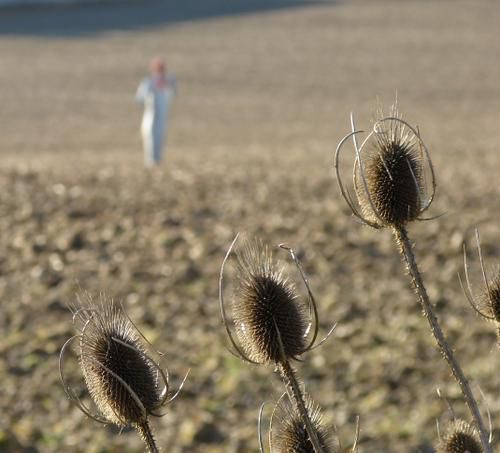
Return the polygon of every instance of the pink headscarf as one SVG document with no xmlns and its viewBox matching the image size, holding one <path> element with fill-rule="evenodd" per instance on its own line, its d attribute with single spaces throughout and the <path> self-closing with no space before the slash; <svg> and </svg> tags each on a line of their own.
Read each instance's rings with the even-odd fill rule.
<svg viewBox="0 0 500 453">
<path fill-rule="evenodd" d="M 150 70 L 152 75 L 152 79 L 155 85 L 155 89 L 162 89 L 166 88 L 168 84 L 168 80 L 166 76 L 166 67 L 164 61 L 158 57 L 154 57 L 150 63 Z"/>
</svg>

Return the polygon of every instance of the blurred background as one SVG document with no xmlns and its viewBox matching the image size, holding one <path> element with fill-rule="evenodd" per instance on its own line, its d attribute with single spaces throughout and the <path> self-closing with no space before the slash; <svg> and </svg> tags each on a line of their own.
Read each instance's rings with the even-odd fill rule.
<svg viewBox="0 0 500 453">
<path fill-rule="evenodd" d="M 387 111 L 397 95 L 404 119 L 418 126 L 434 161 L 439 189 L 430 214 L 444 216 L 409 227 L 423 275 L 445 331 L 477 395 L 482 389 L 481 410 L 491 412 L 498 446 L 500 423 L 498 356 L 494 326 L 479 319 L 468 306 L 458 283 L 464 241 L 471 255 L 473 288 L 480 292 L 480 275 L 473 254 L 473 227 L 480 228 L 489 271 L 499 262 L 500 44 L 500 4 L 493 0 L 338 0 L 240 0 L 157 0 L 50 2 L 0 1 L 0 11 L 0 418 L 0 452 L 136 452 L 144 449 L 136 433 L 105 427 L 89 420 L 68 400 L 60 384 L 57 362 L 60 346 L 75 332 L 67 306 L 79 291 L 103 291 L 124 303 L 129 314 L 156 348 L 164 352 L 174 388 L 191 367 L 183 393 L 169 406 L 166 416 L 152 421 L 160 447 L 169 452 L 257 452 L 257 416 L 261 402 L 277 400 L 282 387 L 272 368 L 247 366 L 230 355 L 221 326 L 217 299 L 218 269 L 236 231 L 257 235 L 270 244 L 286 242 L 297 249 L 318 302 L 322 333 L 338 321 L 337 332 L 324 346 L 304 356 L 297 366 L 310 394 L 320 401 L 327 419 L 345 447 L 353 441 L 356 415 L 361 417 L 360 449 L 365 452 L 430 452 L 437 439 L 436 420 L 443 426 L 454 417 L 436 393 L 438 387 L 459 416 L 469 419 L 459 392 L 436 348 L 413 296 L 388 231 L 376 231 L 356 224 L 340 198 L 332 168 L 335 145 L 349 130 L 349 114 L 354 111 L 359 128 L 369 128 L 379 105 Z M 142 112 L 134 94 L 154 55 L 162 56 L 178 80 L 178 94 L 173 105 L 165 160 L 159 168 L 144 170 L 139 127 Z M 68 369 L 78 373 L 76 361 Z M 84 394 L 81 380 L 75 387 Z"/>
</svg>

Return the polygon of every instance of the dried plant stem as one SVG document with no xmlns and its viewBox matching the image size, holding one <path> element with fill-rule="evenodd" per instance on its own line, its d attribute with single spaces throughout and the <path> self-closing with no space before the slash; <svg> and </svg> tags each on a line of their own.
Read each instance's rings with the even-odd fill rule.
<svg viewBox="0 0 500 453">
<path fill-rule="evenodd" d="M 141 425 L 137 426 L 137 429 L 141 437 L 145 443 L 149 452 L 150 453 L 159 453 L 159 449 L 156 444 L 152 431 L 147 420 Z"/>
<path fill-rule="evenodd" d="M 312 445 L 316 453 L 324 453 L 324 451 L 320 444 L 318 437 L 317 432 L 314 428 L 305 404 L 304 397 L 301 390 L 294 370 L 288 361 L 284 360 L 278 364 L 278 369 L 281 375 L 291 399 L 295 405 L 298 412 L 305 425 L 306 430 Z"/>
<path fill-rule="evenodd" d="M 393 233 L 396 241 L 400 249 L 400 252 L 406 262 L 408 273 L 412 280 L 412 284 L 422 307 L 424 314 L 428 321 L 433 335 L 441 352 L 448 364 L 454 376 L 460 387 L 479 433 L 482 445 L 485 453 L 493 453 L 492 447 L 488 441 L 489 437 L 480 413 L 477 402 L 473 395 L 467 379 L 448 344 L 441 329 L 431 304 L 414 256 L 413 249 L 411 242 L 404 227 L 393 227 Z"/>
</svg>

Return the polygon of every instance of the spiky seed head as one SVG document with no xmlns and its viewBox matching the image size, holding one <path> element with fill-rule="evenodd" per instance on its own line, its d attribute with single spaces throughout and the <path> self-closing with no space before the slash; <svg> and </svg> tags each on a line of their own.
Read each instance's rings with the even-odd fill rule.
<svg viewBox="0 0 500 453">
<path fill-rule="evenodd" d="M 437 453 L 482 453 L 483 451 L 477 432 L 470 424 L 460 420 L 455 420 L 450 425 L 444 438 L 442 438 L 437 448 Z"/>
<path fill-rule="evenodd" d="M 305 313 L 305 308 L 296 291 L 294 284 L 287 279 L 273 258 L 271 250 L 260 241 L 255 239 L 246 241 L 237 252 L 237 262 L 238 282 L 233 300 L 233 314 L 238 338 L 245 352 L 250 359 L 260 363 L 277 362 L 294 358 L 304 352 L 307 323 Z"/>
<path fill-rule="evenodd" d="M 480 305 L 485 309 L 487 314 L 491 315 L 495 320 L 496 322 L 500 322 L 500 272 L 498 270 L 496 275 L 489 284 L 485 291 L 480 300 Z"/>
<path fill-rule="evenodd" d="M 103 296 L 98 304 L 89 298 L 86 304 L 79 309 L 78 314 L 81 326 L 79 361 L 89 393 L 104 417 L 110 422 L 120 426 L 131 425 L 139 427 L 147 422 L 147 418 L 161 403 L 162 383 L 152 360 L 147 355 L 140 341 L 136 330 L 119 305 Z"/>
<path fill-rule="evenodd" d="M 492 320 L 496 323 L 497 331 L 497 343 L 500 348 L 500 270 L 498 270 L 495 277 L 489 282 L 488 286 L 478 300 L 479 302 L 480 313 L 482 313 L 485 318 Z"/>
<path fill-rule="evenodd" d="M 405 126 L 396 119 L 376 122 L 373 142 L 363 155 L 363 176 L 361 172 L 361 167 L 358 163 L 355 172 L 355 190 L 364 216 L 371 222 L 380 226 L 403 226 L 419 216 L 423 208 L 423 198 L 427 190 L 424 186 L 424 158 L 418 145 L 420 141 L 409 131 L 405 131 Z"/>
<path fill-rule="evenodd" d="M 289 401 L 281 401 L 278 405 L 272 422 L 278 426 L 270 427 L 273 431 L 271 450 L 275 453 L 316 453 L 310 440 L 304 423 L 297 411 L 293 407 Z M 323 451 L 334 452 L 334 440 L 333 433 L 325 426 L 319 406 L 309 398 L 306 398 L 306 409 L 310 417 L 311 422 L 317 434 L 318 439 Z"/>
</svg>

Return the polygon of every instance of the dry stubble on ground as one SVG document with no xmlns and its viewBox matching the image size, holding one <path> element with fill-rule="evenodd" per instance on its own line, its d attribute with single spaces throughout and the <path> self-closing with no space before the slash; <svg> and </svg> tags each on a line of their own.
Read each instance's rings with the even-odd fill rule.
<svg viewBox="0 0 500 453">
<path fill-rule="evenodd" d="M 348 128 L 348 112 L 356 111 L 359 127 L 369 127 L 378 98 L 387 108 L 397 92 L 404 117 L 419 127 L 434 159 L 439 188 L 432 213 L 446 215 L 410 228 L 428 287 L 446 332 L 466 372 L 483 391 L 499 438 L 500 420 L 499 383 L 493 326 L 485 325 L 469 310 L 457 282 L 463 240 L 472 249 L 472 228 L 478 225 L 483 235 L 487 262 L 498 262 L 500 118 L 499 7 L 494 1 L 366 1 L 306 3 L 298 7 L 205 17 L 187 14 L 185 21 L 134 21 L 138 5 L 116 4 L 116 16 L 107 16 L 99 5 L 71 9 L 5 10 L 0 13 L 1 166 L 0 171 L 0 317 L 1 339 L 0 451 L 140 451 L 142 447 L 134 432 L 120 433 L 87 420 L 67 399 L 58 380 L 57 361 L 59 347 L 74 332 L 66 305 L 80 288 L 94 293 L 103 290 L 125 303 L 129 313 L 157 349 L 165 351 L 174 386 L 189 367 L 192 371 L 182 394 L 153 425 L 163 451 L 204 452 L 256 451 L 256 418 L 261 401 L 276 399 L 282 390 L 273 370 L 245 366 L 227 353 L 218 314 L 216 277 L 224 254 L 236 230 L 256 234 L 273 245 L 285 241 L 298 249 L 319 304 L 322 331 L 338 321 L 335 337 L 298 365 L 309 392 L 318 399 L 346 447 L 353 437 L 355 415 L 361 415 L 361 451 L 372 452 L 428 451 L 436 437 L 435 420 L 445 423 L 451 417 L 444 402 L 435 395 L 438 386 L 459 415 L 466 416 L 460 394 L 433 345 L 428 328 L 413 299 L 388 232 L 376 232 L 355 223 L 341 202 L 332 173 L 333 150 Z M 132 98 L 151 54 L 165 55 L 180 84 L 173 114 L 166 162 L 157 172 L 143 170 L 138 131 L 140 113 Z M 94 14 L 93 27 L 78 26 L 77 18 Z M 159 10 L 167 17 L 173 5 Z"/>
</svg>

